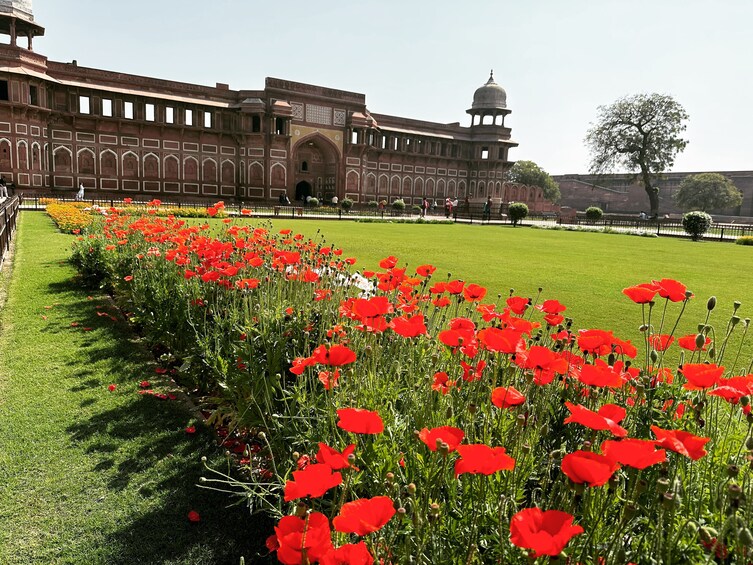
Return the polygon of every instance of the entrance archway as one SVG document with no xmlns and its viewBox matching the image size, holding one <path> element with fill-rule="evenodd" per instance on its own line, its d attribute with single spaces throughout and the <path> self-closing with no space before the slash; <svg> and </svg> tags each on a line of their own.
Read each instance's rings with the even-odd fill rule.
<svg viewBox="0 0 753 565">
<path fill-rule="evenodd" d="M 312 196 L 312 187 L 310 183 L 306 181 L 301 181 L 296 184 L 295 200 L 299 201 L 304 201 L 308 196 Z"/>
<path fill-rule="evenodd" d="M 343 195 L 339 194 L 339 164 L 340 156 L 337 148 L 332 141 L 318 133 L 301 138 L 292 151 L 295 165 L 296 201 L 308 195 L 318 198 L 322 202 L 328 202 L 335 196 L 342 198 Z M 307 187 L 308 193 L 303 192 Z"/>
</svg>

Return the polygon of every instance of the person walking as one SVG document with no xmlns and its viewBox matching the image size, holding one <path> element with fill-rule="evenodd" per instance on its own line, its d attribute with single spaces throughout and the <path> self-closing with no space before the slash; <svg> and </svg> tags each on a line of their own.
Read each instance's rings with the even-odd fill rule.
<svg viewBox="0 0 753 565">
<path fill-rule="evenodd" d="M 83 201 L 84 199 L 84 195 L 85 191 L 84 187 L 83 182 L 80 182 L 79 187 L 79 189 L 75 197 L 76 202 L 77 201 Z"/>
<path fill-rule="evenodd" d="M 4 176 L 0 178 L 0 198 L 7 198 L 8 196 L 8 191 L 6 183 Z"/>
<path fill-rule="evenodd" d="M 492 203 L 492 198 L 490 197 L 489 196 L 483 207 L 483 210 L 482 221 L 486 220 L 487 221 L 491 220 L 490 219 Z"/>
</svg>

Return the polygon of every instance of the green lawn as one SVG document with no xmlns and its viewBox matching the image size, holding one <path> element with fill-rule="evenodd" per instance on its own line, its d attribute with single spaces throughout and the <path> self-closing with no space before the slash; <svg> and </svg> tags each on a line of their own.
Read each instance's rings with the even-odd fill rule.
<svg viewBox="0 0 753 565">
<path fill-rule="evenodd" d="M 539 287 L 543 288 L 542 297 L 558 299 L 569 308 L 565 313 L 574 319 L 576 327 L 613 329 L 618 336 L 636 341 L 641 320 L 640 308 L 620 293 L 623 288 L 653 279 L 674 278 L 686 284 L 696 295 L 687 309 L 682 330 L 688 334 L 705 318 L 707 298 L 714 294 L 718 299 L 718 305 L 712 320 L 718 326 L 726 325 L 734 300 L 741 301 L 740 317 L 753 317 L 753 248 L 718 242 L 693 242 L 685 239 L 640 237 L 610 234 L 540 230 L 505 226 L 451 224 L 429 225 L 275 220 L 274 229 L 290 228 L 310 236 L 320 231 L 329 242 L 344 248 L 346 254 L 357 257 L 360 268 L 375 269 L 380 258 L 392 254 L 412 267 L 429 262 L 438 268 L 435 277 L 443 278 L 447 274 L 488 287 L 491 296 L 501 292 L 505 297 L 511 288 L 519 295 L 535 296 Z"/>
<path fill-rule="evenodd" d="M 22 213 L 13 274 L 8 285 L 9 299 L 0 314 L 0 549 L 2 565 L 38 563 L 115 564 L 135 563 L 236 564 L 242 554 L 252 563 L 272 525 L 252 520 L 243 507 L 225 508 L 233 501 L 226 495 L 197 488 L 202 469 L 199 458 L 205 454 L 220 464 L 223 458 L 208 429 L 191 436 L 184 432 L 192 417 L 183 403 L 136 394 L 142 379 L 155 381 L 154 360 L 141 343 L 133 340 L 128 326 L 96 312 L 116 314 L 107 297 L 82 290 L 74 279 L 74 270 L 66 263 L 72 238 L 57 231 L 42 213 Z M 201 522 L 191 525 L 186 516 L 191 509 L 200 512 Z M 107 391 L 110 383 L 117 384 L 116 392 Z"/>
</svg>

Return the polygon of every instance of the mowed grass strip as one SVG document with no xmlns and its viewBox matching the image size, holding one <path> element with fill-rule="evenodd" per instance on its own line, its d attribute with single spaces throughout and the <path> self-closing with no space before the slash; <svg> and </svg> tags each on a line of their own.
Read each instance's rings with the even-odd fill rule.
<svg viewBox="0 0 753 565">
<path fill-rule="evenodd" d="M 347 221 L 274 220 L 273 230 L 288 228 L 312 237 L 325 236 L 327 243 L 343 247 L 346 255 L 358 258 L 357 269 L 378 269 L 379 260 L 389 255 L 398 256 L 401 266 L 408 265 L 410 275 L 418 265 L 429 263 L 437 267 L 433 280 L 445 280 L 448 275 L 488 287 L 487 301 L 495 301 L 497 294 L 507 297 L 511 288 L 519 295 L 535 297 L 541 287 L 543 299 L 556 298 L 568 307 L 564 314 L 574 319 L 574 328 L 600 328 L 613 330 L 619 337 L 640 343 L 641 309 L 620 292 L 623 288 L 654 279 L 671 278 L 685 283 L 695 296 L 686 309 L 679 335 L 697 331 L 697 325 L 705 320 L 707 299 L 714 294 L 719 299 L 710 321 L 723 333 L 736 299 L 743 303 L 738 313 L 741 318 L 753 317 L 753 248 L 727 243 L 666 238 L 649 238 L 625 235 L 541 230 L 492 225 L 355 223 Z M 670 304 L 667 318 L 673 322 L 680 307 Z M 652 321 L 658 325 L 663 302 L 661 306 Z"/>
<path fill-rule="evenodd" d="M 224 462 L 211 433 L 198 424 L 195 436 L 184 432 L 192 417 L 184 404 L 137 394 L 140 380 L 149 380 L 158 388 L 154 360 L 140 343 L 131 340 L 130 330 L 105 296 L 81 290 L 67 261 L 72 237 L 59 233 L 44 214 L 25 211 L 21 216 L 13 275 L 8 285 L 9 298 L 0 315 L 0 560 L 3 565 L 38 563 L 112 564 L 117 563 L 237 563 L 241 554 L 253 561 L 272 525 L 253 521 L 243 507 L 226 508 L 233 500 L 226 495 L 197 488 L 202 471 L 200 456 L 214 454 L 214 464 L 222 467 Z M 201 521 L 192 525 L 186 517 L 191 509 L 200 512 Z M 109 384 L 117 384 L 115 392 L 108 391 Z"/>
</svg>

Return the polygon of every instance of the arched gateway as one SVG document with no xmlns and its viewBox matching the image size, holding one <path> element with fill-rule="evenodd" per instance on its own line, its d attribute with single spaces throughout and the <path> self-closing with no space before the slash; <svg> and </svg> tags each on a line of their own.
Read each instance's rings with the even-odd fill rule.
<svg viewBox="0 0 753 565">
<path fill-rule="evenodd" d="M 331 141 L 324 136 L 318 133 L 303 138 L 293 147 L 293 156 L 295 167 L 294 177 L 295 195 L 295 200 L 303 200 L 306 196 L 310 195 L 326 202 L 336 195 L 340 198 L 338 176 L 340 156 L 338 150 Z"/>
</svg>

